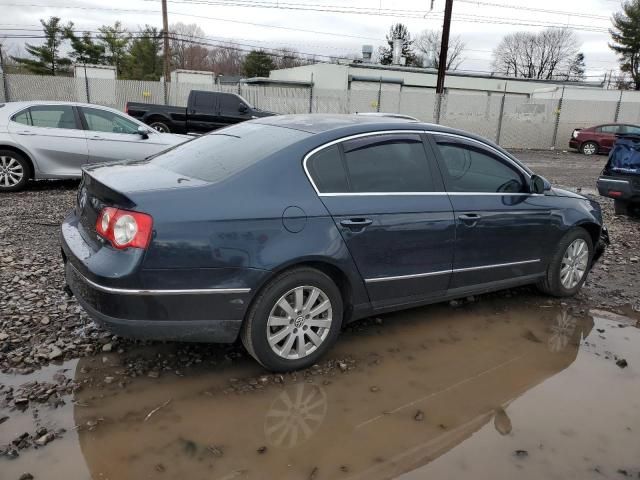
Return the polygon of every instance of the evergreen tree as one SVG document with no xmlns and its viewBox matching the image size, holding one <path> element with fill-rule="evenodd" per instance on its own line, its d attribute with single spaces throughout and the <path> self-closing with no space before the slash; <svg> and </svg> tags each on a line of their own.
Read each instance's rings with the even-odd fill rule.
<svg viewBox="0 0 640 480">
<path fill-rule="evenodd" d="M 248 77 L 268 77 L 271 70 L 275 69 L 275 65 L 273 59 L 265 52 L 261 50 L 253 50 L 246 55 L 243 64 L 243 74 Z"/>
<path fill-rule="evenodd" d="M 640 0 L 632 0 L 622 5 L 622 11 L 614 14 L 613 19 L 613 27 L 610 32 L 613 42 L 609 44 L 610 48 L 616 52 L 620 57 L 621 71 L 630 74 L 634 82 L 634 90 L 640 90 Z"/>
<path fill-rule="evenodd" d="M 80 36 L 76 36 L 74 32 L 70 28 L 67 32 L 67 38 L 71 41 L 72 51 L 69 56 L 76 62 L 97 65 L 105 63 L 105 47 L 103 44 L 94 42 L 90 32 L 85 32 Z"/>
<path fill-rule="evenodd" d="M 580 52 L 576 55 L 574 59 L 569 66 L 567 77 L 567 80 L 576 81 L 581 81 L 585 79 L 585 70 L 586 72 L 585 58 L 584 54 Z"/>
<path fill-rule="evenodd" d="M 106 63 L 115 67 L 118 77 L 122 76 L 123 63 L 129 44 L 131 40 L 131 36 L 127 30 L 123 28 L 120 22 L 116 22 L 113 26 L 104 25 L 99 29 L 100 33 L 98 37 L 105 50 L 105 59 Z"/>
<path fill-rule="evenodd" d="M 138 80 L 151 80 L 158 81 L 162 74 L 162 59 L 160 54 L 162 49 L 162 38 L 161 34 L 157 28 L 146 25 L 139 35 L 133 37 L 126 55 L 122 62 L 123 78 Z"/>
<path fill-rule="evenodd" d="M 389 33 L 386 37 L 388 43 L 388 47 L 380 47 L 379 53 L 380 59 L 380 63 L 384 65 L 391 65 L 393 58 L 393 43 L 394 39 L 398 39 L 402 40 L 402 51 L 401 55 L 406 59 L 406 66 L 421 66 L 421 62 L 413 50 L 413 41 L 407 27 L 404 24 L 398 23 L 391 26 Z"/>
<path fill-rule="evenodd" d="M 60 48 L 67 37 L 68 31 L 74 27 L 70 21 L 67 25 L 62 25 L 60 17 L 50 17 L 48 21 L 41 19 L 45 40 L 44 44 L 39 46 L 29 44 L 25 44 L 25 50 L 34 58 L 12 57 L 16 63 L 23 66 L 32 73 L 38 74 L 51 75 L 68 74 L 70 69 L 71 60 L 65 57 L 60 54 Z"/>
</svg>

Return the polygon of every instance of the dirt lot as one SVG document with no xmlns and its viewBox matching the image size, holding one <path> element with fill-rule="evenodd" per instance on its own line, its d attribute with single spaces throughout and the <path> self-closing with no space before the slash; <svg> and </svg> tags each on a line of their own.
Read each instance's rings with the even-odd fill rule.
<svg viewBox="0 0 640 480">
<path fill-rule="evenodd" d="M 640 476 L 640 409 L 639 354 L 640 331 L 635 326 L 640 306 L 638 291 L 640 221 L 614 216 L 610 201 L 599 197 L 613 243 L 578 297 L 561 301 L 542 296 L 530 287 L 365 320 L 350 326 L 324 362 L 308 370 L 281 376 L 264 373 L 237 345 L 221 346 L 127 341 L 95 327 L 76 303 L 62 292 L 63 279 L 57 234 L 59 222 L 74 203 L 77 182 L 38 182 L 25 192 L 3 195 L 0 204 L 0 371 L 0 478 L 17 479 L 25 472 L 46 479 L 233 478 L 390 478 L 405 474 L 407 478 L 513 478 L 617 478 Z M 557 152 L 515 152 L 534 170 L 558 185 L 590 195 L 606 158 Z"/>
</svg>

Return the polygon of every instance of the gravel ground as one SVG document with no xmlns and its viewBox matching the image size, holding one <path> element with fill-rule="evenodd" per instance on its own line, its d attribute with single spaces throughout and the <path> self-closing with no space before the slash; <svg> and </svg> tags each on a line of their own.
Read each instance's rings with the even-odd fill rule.
<svg viewBox="0 0 640 480">
<path fill-rule="evenodd" d="M 106 352 L 122 353 L 132 346 L 141 343 L 118 338 L 94 325 L 73 298 L 69 298 L 62 290 L 64 283 L 57 229 L 66 212 L 73 207 L 78 182 L 73 181 L 32 182 L 27 191 L 2 195 L 0 206 L 0 235 L 3 240 L 0 246 L 1 269 L 0 274 L 0 372 L 29 373 L 52 361 L 66 360 Z M 612 243 L 600 265 L 595 268 L 582 292 L 566 302 L 582 308 L 606 308 L 624 313 L 640 310 L 636 283 L 639 269 L 640 224 L 637 220 L 615 216 L 610 200 L 597 197 L 603 208 Z M 603 156 L 591 158 L 572 153 L 527 151 L 515 153 L 536 171 L 558 185 L 593 195 L 596 177 L 607 159 Z M 176 344 L 177 354 L 171 357 L 174 364 L 162 367 L 180 369 L 209 356 L 211 361 L 228 361 L 243 354 L 243 350 L 234 345 L 211 349 L 206 346 Z M 131 374 L 141 374 L 154 369 L 153 361 L 131 366 Z M 549 302 L 547 298 L 539 297 L 540 302 Z"/>
</svg>

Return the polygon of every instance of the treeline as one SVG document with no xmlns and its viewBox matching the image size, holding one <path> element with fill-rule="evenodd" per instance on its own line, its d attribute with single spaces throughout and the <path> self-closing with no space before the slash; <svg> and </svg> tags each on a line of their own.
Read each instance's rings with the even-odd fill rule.
<svg viewBox="0 0 640 480">
<path fill-rule="evenodd" d="M 104 25 L 96 31 L 77 31 L 72 22 L 65 23 L 58 17 L 52 17 L 47 20 L 41 20 L 44 41 L 39 46 L 26 42 L 24 49 L 27 55 L 12 55 L 4 58 L 6 71 L 50 75 L 73 75 L 72 64 L 109 65 L 115 67 L 118 79 L 147 80 L 159 80 L 163 73 L 163 31 L 148 24 L 136 31 L 129 31 L 118 22 L 113 25 Z M 301 56 L 296 50 L 286 48 L 275 50 L 247 50 L 232 42 L 207 39 L 202 29 L 195 24 L 177 23 L 169 27 L 171 69 L 183 69 L 211 71 L 224 76 L 242 76 L 247 77 L 268 76 L 270 70 L 313 63 L 315 59 Z"/>
</svg>

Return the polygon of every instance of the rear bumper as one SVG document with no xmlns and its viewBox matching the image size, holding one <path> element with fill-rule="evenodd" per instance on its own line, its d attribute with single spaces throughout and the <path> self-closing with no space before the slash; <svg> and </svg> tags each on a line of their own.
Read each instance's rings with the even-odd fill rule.
<svg viewBox="0 0 640 480">
<path fill-rule="evenodd" d="M 579 149 L 580 145 L 580 142 L 577 140 L 573 138 L 569 141 L 569 148 L 574 149 Z"/>
<path fill-rule="evenodd" d="M 227 343 L 236 341 L 251 293 L 250 289 L 225 289 L 214 291 L 194 293 L 171 291 L 164 293 L 156 291 L 113 289 L 96 284 L 79 273 L 68 260 L 65 265 L 65 275 L 67 283 L 79 303 L 96 322 L 116 334 L 124 337 L 143 339 Z"/>
<path fill-rule="evenodd" d="M 622 178 L 616 178 L 605 176 L 600 176 L 597 181 L 597 186 L 599 194 L 606 197 L 623 200 L 630 200 L 634 198 L 640 197 L 640 186 L 636 185 L 630 180 Z"/>
</svg>

